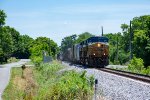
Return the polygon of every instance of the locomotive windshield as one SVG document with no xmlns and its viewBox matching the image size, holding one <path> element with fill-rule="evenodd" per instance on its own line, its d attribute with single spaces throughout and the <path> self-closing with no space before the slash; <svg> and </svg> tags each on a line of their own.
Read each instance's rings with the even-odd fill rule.
<svg viewBox="0 0 150 100">
<path fill-rule="evenodd" d="M 89 42 L 87 43 L 100 42 L 108 42 L 108 38 L 104 37 L 92 37 L 87 40 Z"/>
<path fill-rule="evenodd" d="M 108 42 L 108 38 L 103 36 L 101 37 L 91 37 L 86 40 L 81 42 L 80 45 L 87 45 L 89 43 L 99 42 L 103 42 L 107 43 Z"/>
</svg>

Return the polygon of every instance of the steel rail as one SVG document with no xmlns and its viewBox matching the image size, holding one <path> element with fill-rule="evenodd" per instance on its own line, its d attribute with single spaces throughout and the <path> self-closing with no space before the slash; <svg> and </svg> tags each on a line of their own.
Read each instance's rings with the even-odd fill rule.
<svg viewBox="0 0 150 100">
<path fill-rule="evenodd" d="M 109 68 L 99 68 L 101 69 L 97 69 L 99 70 L 110 73 L 114 74 L 125 77 L 130 78 L 136 80 L 137 80 L 148 83 L 150 84 L 150 76 L 141 74 L 134 73 L 125 71 L 118 70 Z"/>
</svg>

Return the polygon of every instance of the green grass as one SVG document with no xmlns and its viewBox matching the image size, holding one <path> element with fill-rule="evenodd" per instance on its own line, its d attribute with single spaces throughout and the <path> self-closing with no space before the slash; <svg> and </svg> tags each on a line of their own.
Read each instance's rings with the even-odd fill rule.
<svg viewBox="0 0 150 100">
<path fill-rule="evenodd" d="M 73 70 L 69 71 L 60 71 L 66 66 L 61 65 L 59 62 L 56 61 L 51 62 L 53 63 L 47 64 L 40 64 L 40 65 L 33 68 L 32 66 L 33 75 L 32 75 L 35 81 L 32 81 L 36 84 L 35 88 L 30 88 L 28 89 L 32 92 L 30 93 L 26 93 L 26 90 L 23 91 L 23 89 L 19 89 L 17 85 L 14 84 L 14 81 L 15 77 L 21 77 L 22 73 L 22 72 L 21 68 L 14 68 L 12 69 L 12 73 L 11 80 L 5 91 L 3 95 L 3 99 L 6 100 L 17 100 L 24 99 L 29 100 L 27 99 L 34 100 L 91 100 L 93 95 L 93 91 L 94 79 L 93 77 L 87 77 L 85 71 L 79 73 Z"/>
<path fill-rule="evenodd" d="M 53 62 L 53 63 L 49 65 L 47 64 L 42 65 L 38 68 L 37 69 L 35 73 L 36 78 L 37 82 L 39 85 L 38 95 L 34 97 L 36 98 L 35 99 L 41 100 L 45 99 L 52 100 L 75 100 L 73 99 L 82 100 L 90 100 L 92 96 L 93 92 L 93 87 L 92 89 L 94 82 L 94 78 L 92 77 L 86 77 L 85 73 L 87 72 L 78 73 L 72 70 L 72 71 L 59 72 L 57 71 L 61 69 L 65 66 L 63 66 L 55 62 Z"/>
<path fill-rule="evenodd" d="M 2 96 L 3 100 L 18 100 L 16 99 L 20 100 L 23 99 L 24 93 L 24 91 L 19 90 L 17 86 L 15 86 L 14 82 L 13 82 L 15 77 L 18 76 L 16 77 L 21 77 L 22 73 L 22 69 L 20 68 L 13 68 L 11 71 L 11 76 L 10 81 L 4 92 Z"/>
<path fill-rule="evenodd" d="M 54 78 L 51 78 L 51 79 L 44 82 L 45 83 L 41 82 L 43 83 L 40 82 L 40 86 L 38 94 L 35 98 L 41 100 L 45 99 L 52 100 L 75 100 L 73 99 L 82 100 L 90 100 L 92 96 L 93 90 L 92 92 L 93 88 L 92 89 L 93 85 L 93 82 L 92 84 L 93 79 L 94 78 L 92 78 L 88 80 L 87 80 L 85 76 L 85 72 L 78 74 L 77 72 L 73 71 L 67 71 L 62 74 L 56 76 L 58 77 Z"/>
</svg>

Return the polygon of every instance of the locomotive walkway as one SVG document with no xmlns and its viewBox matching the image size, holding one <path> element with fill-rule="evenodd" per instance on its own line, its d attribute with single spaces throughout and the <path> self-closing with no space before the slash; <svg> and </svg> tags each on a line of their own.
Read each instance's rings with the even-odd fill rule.
<svg viewBox="0 0 150 100">
<path fill-rule="evenodd" d="M 0 65 L 0 100 L 2 100 L 2 98 L 1 97 L 4 90 L 9 82 L 10 74 L 10 69 L 13 67 L 21 67 L 21 65 L 26 63 L 30 61 L 29 59 L 22 59 L 18 62 L 8 64 Z"/>
</svg>

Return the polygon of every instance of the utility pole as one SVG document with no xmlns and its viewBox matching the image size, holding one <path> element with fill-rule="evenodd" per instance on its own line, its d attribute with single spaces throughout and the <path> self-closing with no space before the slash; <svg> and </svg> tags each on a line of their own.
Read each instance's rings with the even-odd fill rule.
<svg viewBox="0 0 150 100">
<path fill-rule="evenodd" d="M 117 35 L 117 51 L 116 60 L 118 63 L 118 32 Z"/>
<path fill-rule="evenodd" d="M 130 41 L 129 39 L 130 43 L 129 45 L 130 53 L 130 60 L 131 60 L 133 56 L 132 55 L 132 25 L 131 27 L 132 21 L 130 21 Z"/>
<path fill-rule="evenodd" d="M 49 52 L 48 50 L 49 53 L 49 57 L 50 55 L 51 50 L 50 47 L 50 39 L 49 37 L 49 43 L 48 41 L 49 48 Z"/>
<path fill-rule="evenodd" d="M 101 26 L 102 34 L 103 37 L 103 26 Z"/>
</svg>

